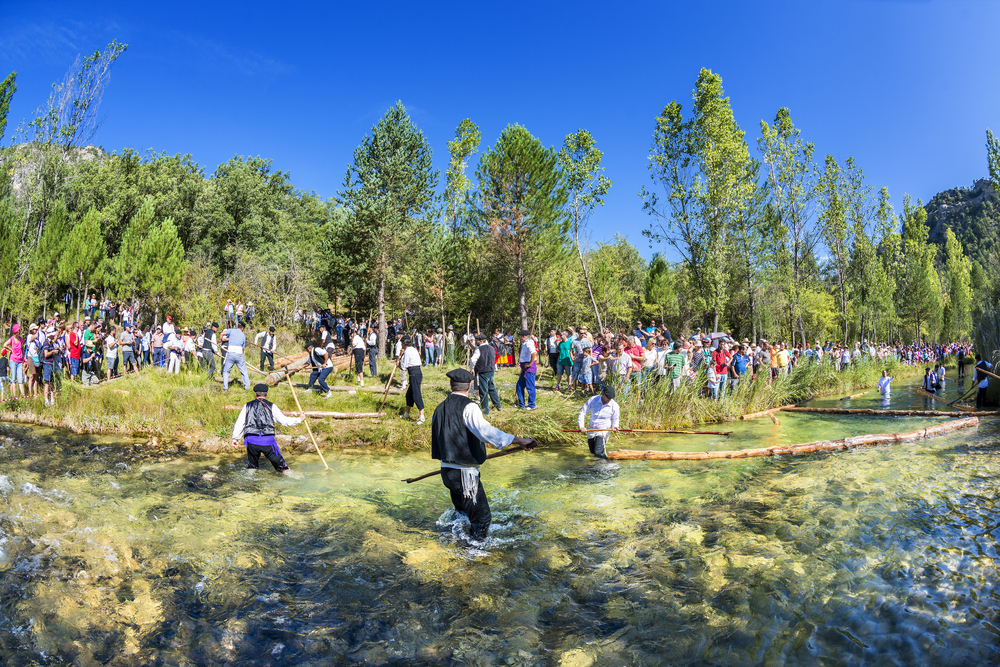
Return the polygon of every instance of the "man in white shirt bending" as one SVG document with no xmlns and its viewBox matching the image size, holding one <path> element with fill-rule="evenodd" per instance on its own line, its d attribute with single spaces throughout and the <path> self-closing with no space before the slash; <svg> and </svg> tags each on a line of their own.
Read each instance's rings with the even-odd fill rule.
<svg viewBox="0 0 1000 667">
<path fill-rule="evenodd" d="M 605 385 L 600 395 L 593 397 L 586 402 L 578 414 L 578 426 L 581 431 L 587 429 L 588 445 L 592 454 L 598 458 L 607 459 L 605 448 L 610 431 L 617 431 L 619 427 L 620 415 L 620 406 L 614 399 L 615 393 L 614 387 L 610 385 Z M 585 426 L 586 416 L 591 413 L 589 426 Z"/>
</svg>

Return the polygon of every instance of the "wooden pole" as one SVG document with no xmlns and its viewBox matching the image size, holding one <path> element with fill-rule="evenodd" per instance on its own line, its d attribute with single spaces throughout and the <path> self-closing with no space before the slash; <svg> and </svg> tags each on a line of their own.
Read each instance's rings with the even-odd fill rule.
<svg viewBox="0 0 1000 667">
<path fill-rule="evenodd" d="M 980 422 L 977 417 L 966 417 L 962 419 L 921 429 L 907 433 L 877 434 L 857 436 L 833 441 L 822 441 L 792 445 L 782 445 L 756 449 L 725 451 L 689 452 L 616 450 L 608 453 L 609 460 L 703 460 L 744 458 L 790 454 L 795 455 L 828 451 L 846 450 L 862 446 L 907 442 L 975 426 Z"/>
<path fill-rule="evenodd" d="M 527 451 L 524 446 L 518 445 L 518 446 L 495 453 L 487 456 L 486 460 L 492 459 L 516 453 L 522 451 Z M 400 480 L 409 484 L 418 481 L 440 474 L 441 469 L 439 469 L 416 477 Z"/>
<path fill-rule="evenodd" d="M 712 435 L 731 436 L 732 432 L 699 431 L 679 430 L 662 430 L 640 429 L 619 429 L 615 432 L 622 433 L 643 433 L 666 434 L 687 434 Z M 584 433 L 595 432 L 612 431 L 612 429 L 606 428 L 594 428 L 592 429 L 563 429 L 563 432 L 570 433 Z"/>
<path fill-rule="evenodd" d="M 379 410 L 382 411 L 385 405 L 391 384 L 398 366 L 394 364 L 388 381 L 384 392 L 382 401 Z"/>
<path fill-rule="evenodd" d="M 865 391 L 845 397 L 844 397 L 838 400 L 844 401 L 845 400 L 849 400 L 863 396 L 867 394 L 869 392 Z"/>
<path fill-rule="evenodd" d="M 787 409 L 792 407 L 796 407 L 797 404 L 790 404 L 785 406 L 777 407 L 758 412 L 741 415 L 739 420 L 750 420 L 766 416 L 774 412 Z"/>
<path fill-rule="evenodd" d="M 319 455 L 326 469 L 329 469 L 324 457 L 313 435 L 308 421 L 305 421 L 306 428 L 311 440 Z M 299 400 L 291 381 L 291 377 L 286 374 L 286 379 L 296 405 L 300 413 L 305 417 L 305 414 L 301 407 Z"/>
<path fill-rule="evenodd" d="M 303 415 L 313 418 L 350 419 L 377 418 L 381 418 L 385 414 L 381 412 L 359 413 L 354 413 L 331 411 L 304 411 Z M 225 405 L 222 409 L 236 411 L 241 410 L 243 406 Z"/>
<path fill-rule="evenodd" d="M 931 417 L 965 417 L 972 413 L 965 413 L 958 411 L 950 412 L 931 410 L 887 410 L 865 409 L 825 408 L 801 407 L 789 407 L 782 410 L 789 412 L 825 414 L 837 414 L 892 417 L 908 416 Z M 992 411 L 981 411 L 973 414 L 980 416 L 998 416 L 1000 413 Z"/>
</svg>

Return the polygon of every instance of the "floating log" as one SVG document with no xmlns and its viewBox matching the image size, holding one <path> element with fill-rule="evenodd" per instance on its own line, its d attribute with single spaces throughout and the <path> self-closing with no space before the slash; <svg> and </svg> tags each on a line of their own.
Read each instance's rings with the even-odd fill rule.
<svg viewBox="0 0 1000 667">
<path fill-rule="evenodd" d="M 368 387 L 352 386 L 349 385 L 345 386 L 330 386 L 331 391 L 338 391 L 351 393 L 362 392 L 381 392 L 382 388 L 379 386 Z M 388 394 L 398 395 L 405 394 L 404 390 L 397 388 L 390 388 Z"/>
<path fill-rule="evenodd" d="M 375 418 L 380 418 L 385 416 L 385 412 L 353 413 L 329 411 L 305 411 L 301 413 L 308 417 L 315 418 L 350 419 Z M 238 411 L 244 407 L 240 405 L 226 405 L 222 407 L 226 410 Z"/>
<path fill-rule="evenodd" d="M 869 391 L 865 391 L 845 397 L 844 397 L 838 400 L 849 400 L 857 398 L 866 395 Z"/>
<path fill-rule="evenodd" d="M 783 410 L 792 407 L 794 407 L 798 404 L 790 404 L 785 406 L 772 408 L 770 409 L 758 412 L 746 414 L 739 417 L 740 420 L 750 420 L 755 419 L 769 415 L 777 411 Z"/>
<path fill-rule="evenodd" d="M 769 412 L 767 416 L 769 417 L 772 422 L 776 425 L 780 425 L 780 420 L 776 417 L 774 412 Z"/>
<path fill-rule="evenodd" d="M 953 402 L 945 403 L 959 411 L 966 412 L 974 412 L 976 411 L 975 407 L 964 404 L 959 402 L 962 397 Z M 938 401 L 945 402 L 944 398 L 941 396 L 928 391 L 921 387 L 915 387 L 916 392 L 921 395 Z"/>
<path fill-rule="evenodd" d="M 730 436 L 732 432 L 699 431 L 679 430 L 663 430 L 641 429 L 618 429 L 617 433 L 644 433 L 667 434 L 686 434 L 711 435 Z M 563 429 L 563 432 L 570 433 L 581 433 L 610 431 L 613 429 L 590 428 L 592 429 Z"/>
<path fill-rule="evenodd" d="M 831 451 L 846 450 L 862 446 L 888 444 L 912 441 L 978 425 L 978 418 L 966 416 L 959 420 L 919 429 L 908 433 L 876 434 L 857 436 L 831 441 L 820 441 L 802 444 L 774 446 L 765 448 L 725 451 L 686 452 L 619 450 L 608 452 L 608 458 L 612 460 L 700 460 L 745 458 L 791 454 L 795 455 Z"/>
<path fill-rule="evenodd" d="M 786 407 L 782 411 L 804 413 L 856 415 L 897 417 L 902 416 L 935 417 L 962 417 L 972 414 L 979 416 L 996 416 L 1000 413 L 993 411 L 984 411 L 972 413 L 965 413 L 958 411 L 950 412 L 931 410 L 889 410 L 867 409 L 829 408 L 797 407 Z"/>
</svg>

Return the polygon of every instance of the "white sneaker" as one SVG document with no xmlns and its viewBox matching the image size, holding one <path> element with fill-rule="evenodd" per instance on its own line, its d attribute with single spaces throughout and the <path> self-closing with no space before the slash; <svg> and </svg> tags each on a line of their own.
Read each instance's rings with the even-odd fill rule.
<svg viewBox="0 0 1000 667">
<path fill-rule="evenodd" d="M 332 396 L 332 390 L 331 392 L 327 392 L 323 397 L 325 399 L 330 399 Z"/>
<path fill-rule="evenodd" d="M 420 425 L 425 423 L 426 419 L 422 416 L 416 421 L 416 425 Z"/>
<path fill-rule="evenodd" d="M 361 387 L 365 387 L 365 383 L 363 379 L 362 378 L 360 385 Z"/>
</svg>

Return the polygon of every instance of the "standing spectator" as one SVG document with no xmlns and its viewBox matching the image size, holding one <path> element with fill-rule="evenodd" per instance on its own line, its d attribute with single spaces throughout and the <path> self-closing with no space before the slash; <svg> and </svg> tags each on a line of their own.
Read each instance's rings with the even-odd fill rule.
<svg viewBox="0 0 1000 667">
<path fill-rule="evenodd" d="M 356 377 L 356 383 L 364 388 L 363 367 L 364 357 L 366 348 L 366 344 L 357 329 L 352 335 L 351 344 L 352 353 L 354 358 L 354 362 Z"/>
<path fill-rule="evenodd" d="M 130 325 L 125 324 L 120 338 L 121 345 L 120 354 L 123 372 L 129 372 L 137 370 L 137 365 L 134 352 L 135 346 L 135 337 L 132 332 Z"/>
<path fill-rule="evenodd" d="M 117 375 L 119 358 L 119 344 L 115 334 L 115 328 L 110 325 L 107 335 L 104 340 L 106 358 L 107 362 L 106 379 L 110 379 L 113 375 Z"/>
<path fill-rule="evenodd" d="M 89 339 L 85 343 L 81 358 L 81 373 L 83 385 L 95 385 L 99 383 L 99 367 L 98 356 L 95 347 L 95 339 Z"/>
<path fill-rule="evenodd" d="M 455 365 L 455 358 L 456 336 L 453 325 L 448 325 L 448 331 L 446 337 L 446 362 L 447 366 L 451 367 Z"/>
<path fill-rule="evenodd" d="M 377 373 L 378 335 L 378 333 L 375 327 L 369 327 L 366 338 L 366 349 L 368 358 L 371 377 L 376 377 Z"/>
<path fill-rule="evenodd" d="M 545 339 L 545 345 L 548 356 L 549 366 L 552 370 L 554 375 L 556 375 L 557 371 L 559 355 L 559 347 L 560 339 L 555 328 L 550 330 L 549 336 Z"/>
<path fill-rule="evenodd" d="M 241 299 L 238 299 L 235 306 L 235 310 L 236 326 L 239 326 L 241 324 L 245 324 L 244 313 L 245 313 L 245 309 Z"/>
<path fill-rule="evenodd" d="M 264 366 L 266 360 L 270 371 L 274 371 L 274 355 L 276 351 L 276 342 L 275 327 L 271 326 L 268 330 L 259 332 L 255 337 L 255 343 L 261 348 L 260 363 L 260 370 L 264 372 Z"/>
<path fill-rule="evenodd" d="M 227 303 L 224 309 L 225 315 L 225 324 L 227 329 L 235 326 L 235 308 L 231 299 L 227 299 Z"/>
<path fill-rule="evenodd" d="M 164 364 L 163 355 L 164 335 L 160 326 L 157 326 L 151 338 L 153 357 L 153 364 L 162 367 Z"/>
<path fill-rule="evenodd" d="M 68 344 L 69 368 L 70 379 L 77 379 L 79 374 L 82 348 L 83 339 L 82 332 L 82 328 L 79 321 L 74 321 L 70 330 Z"/>
<path fill-rule="evenodd" d="M 516 385 L 516 391 L 518 402 L 518 407 L 528 410 L 534 410 L 536 401 L 535 379 L 537 372 L 537 350 L 534 343 L 530 338 L 530 332 L 525 329 L 519 333 L 522 342 L 519 355 L 520 375 Z M 527 392 L 527 400 L 525 396 L 525 388 Z"/>
</svg>

